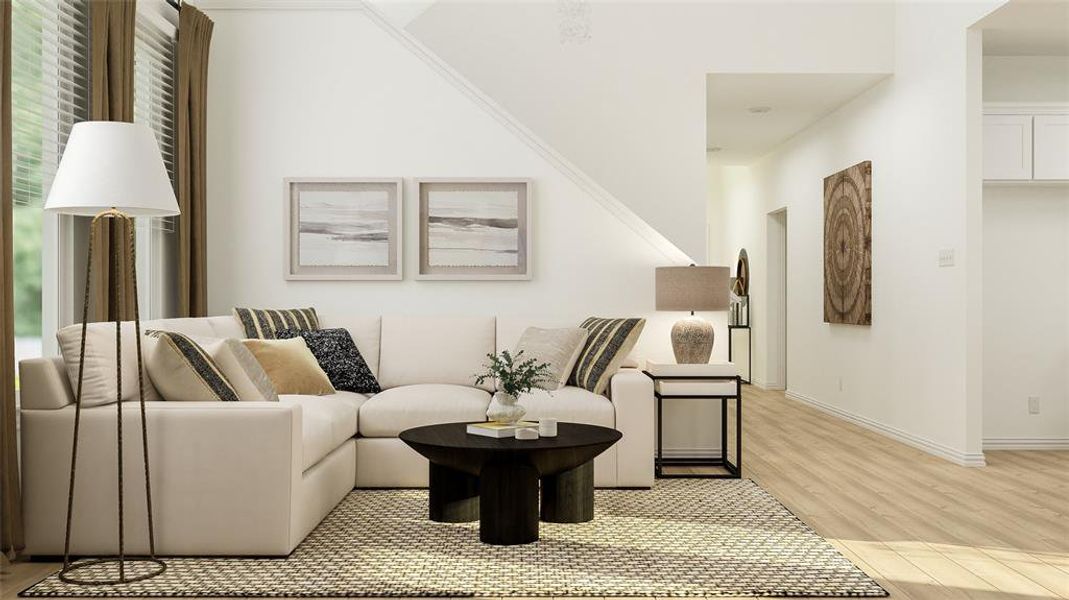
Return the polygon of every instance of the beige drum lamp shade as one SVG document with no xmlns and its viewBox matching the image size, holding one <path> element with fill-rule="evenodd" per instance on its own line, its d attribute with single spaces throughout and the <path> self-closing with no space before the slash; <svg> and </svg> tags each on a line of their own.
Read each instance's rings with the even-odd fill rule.
<svg viewBox="0 0 1069 600">
<path fill-rule="evenodd" d="M 655 308 L 659 311 L 714 311 L 727 310 L 729 306 L 729 285 L 730 271 L 729 267 L 711 266 L 657 267 L 655 272 L 656 284 L 656 297 Z"/>
<path fill-rule="evenodd" d="M 45 210 L 66 214 L 94 216 L 104 210 L 115 208 L 132 217 L 154 217 L 179 215 L 177 200 L 153 132 L 144 124 L 136 123 L 101 121 L 88 121 L 74 124 L 45 205 Z"/>
</svg>

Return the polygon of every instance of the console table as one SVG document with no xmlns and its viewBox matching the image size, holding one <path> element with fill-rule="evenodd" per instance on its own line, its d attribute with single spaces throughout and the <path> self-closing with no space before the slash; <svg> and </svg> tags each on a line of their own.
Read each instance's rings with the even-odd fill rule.
<svg viewBox="0 0 1069 600">
<path fill-rule="evenodd" d="M 644 373 L 653 380 L 657 414 L 655 472 L 656 478 L 742 478 L 742 380 L 733 363 L 722 363 L 687 365 L 650 363 Z M 720 437 L 721 457 L 713 459 L 700 457 L 680 457 L 664 458 L 663 453 L 663 401 L 681 398 L 720 401 Z M 673 474 L 664 472 L 663 466 L 711 466 L 724 468 L 727 473 L 689 474 Z M 728 403 L 731 399 L 736 401 L 735 420 L 734 461 L 729 460 L 728 447 Z"/>
</svg>

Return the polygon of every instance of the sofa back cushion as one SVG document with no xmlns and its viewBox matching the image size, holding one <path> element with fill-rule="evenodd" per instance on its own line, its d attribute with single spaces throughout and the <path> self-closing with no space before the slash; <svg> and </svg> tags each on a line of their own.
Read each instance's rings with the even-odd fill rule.
<svg viewBox="0 0 1069 600">
<path fill-rule="evenodd" d="M 378 316 L 362 316 L 333 311 L 319 310 L 319 321 L 321 329 L 342 328 L 348 330 L 356 346 L 372 373 L 378 378 L 380 361 L 380 340 L 382 319 Z"/>
<path fill-rule="evenodd" d="M 243 330 L 237 320 L 231 315 L 222 316 L 187 318 L 180 318 L 160 319 L 142 322 L 142 332 L 149 329 L 181 333 L 188 336 L 206 338 L 244 338 Z"/>
<path fill-rule="evenodd" d="M 496 321 L 494 317 L 418 317 L 384 316 L 382 320 L 381 349 L 378 379 L 383 389 L 405 385 L 427 383 L 465 385 L 493 391 L 492 380 L 476 387 L 475 376 L 483 370 L 488 355 L 495 352 L 495 333 Z"/>
</svg>

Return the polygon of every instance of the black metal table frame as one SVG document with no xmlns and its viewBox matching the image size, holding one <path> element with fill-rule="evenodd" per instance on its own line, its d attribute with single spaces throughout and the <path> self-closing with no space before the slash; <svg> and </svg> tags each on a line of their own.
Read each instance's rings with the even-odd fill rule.
<svg viewBox="0 0 1069 600">
<path fill-rule="evenodd" d="M 733 479 L 742 478 L 742 379 L 739 375 L 731 376 L 656 376 L 644 370 L 645 374 L 655 381 L 735 381 L 736 391 L 734 395 L 725 395 L 679 394 L 663 395 L 655 388 L 654 392 L 657 415 L 656 437 L 655 478 L 690 478 Z M 704 458 L 664 458 L 663 453 L 663 403 L 665 399 L 684 399 L 719 400 L 721 407 L 721 457 L 716 459 Z M 724 468 L 728 473 L 685 474 L 681 473 L 663 473 L 663 466 L 710 466 Z M 728 448 L 728 400 L 736 400 L 735 431 L 735 462 L 729 461 Z"/>
</svg>

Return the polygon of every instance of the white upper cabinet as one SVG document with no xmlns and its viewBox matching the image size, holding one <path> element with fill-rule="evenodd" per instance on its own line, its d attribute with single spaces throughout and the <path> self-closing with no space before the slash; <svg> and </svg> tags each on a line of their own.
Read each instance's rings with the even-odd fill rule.
<svg viewBox="0 0 1069 600">
<path fill-rule="evenodd" d="M 984 118 L 983 138 L 984 154 L 984 180 L 1030 180 L 1033 176 L 1033 116 L 1027 115 L 986 114 Z"/>
<path fill-rule="evenodd" d="M 1069 115 L 1037 115 L 1033 117 L 1033 178 L 1037 180 L 1069 180 Z"/>
</svg>

